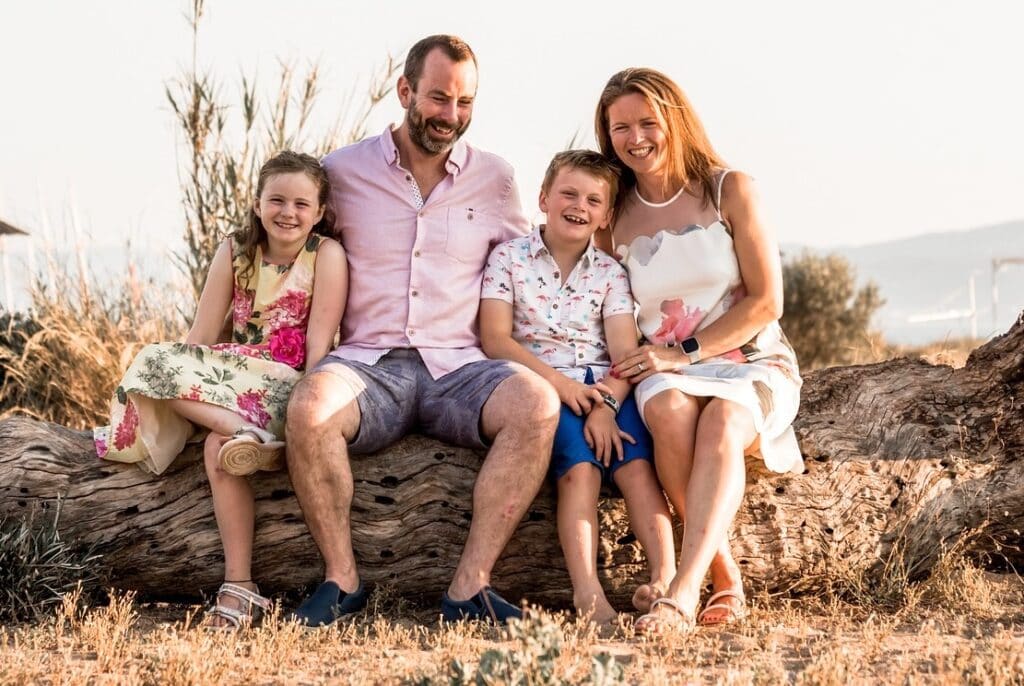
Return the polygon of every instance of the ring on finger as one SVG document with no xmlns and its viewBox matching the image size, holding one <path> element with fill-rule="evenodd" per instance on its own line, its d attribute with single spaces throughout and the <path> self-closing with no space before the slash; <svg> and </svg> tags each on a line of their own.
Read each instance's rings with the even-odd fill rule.
<svg viewBox="0 0 1024 686">
<path fill-rule="evenodd" d="M 641 362 L 636 365 L 638 372 L 642 373 L 646 369 L 645 365 Z"/>
</svg>

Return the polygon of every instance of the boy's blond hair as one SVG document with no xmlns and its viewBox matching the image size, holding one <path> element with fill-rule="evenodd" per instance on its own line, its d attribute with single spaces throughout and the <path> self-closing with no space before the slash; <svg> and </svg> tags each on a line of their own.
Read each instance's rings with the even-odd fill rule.
<svg viewBox="0 0 1024 686">
<path fill-rule="evenodd" d="M 548 165 L 542 184 L 542 192 L 548 193 L 559 171 L 566 168 L 578 169 L 607 182 L 609 189 L 609 203 L 614 203 L 617 196 L 620 173 L 619 166 L 597 151 L 581 149 L 563 151 L 556 154 Z"/>
</svg>

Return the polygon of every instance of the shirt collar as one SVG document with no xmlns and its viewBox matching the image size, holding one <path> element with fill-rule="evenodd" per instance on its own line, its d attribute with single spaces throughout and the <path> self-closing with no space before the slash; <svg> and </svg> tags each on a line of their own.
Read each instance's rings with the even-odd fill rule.
<svg viewBox="0 0 1024 686">
<path fill-rule="evenodd" d="M 543 252 L 550 254 L 550 252 L 544 243 L 541 232 L 545 225 L 541 224 L 534 228 L 529 237 L 529 247 L 531 257 L 535 258 Z M 586 269 L 593 265 L 597 257 L 597 250 L 592 236 L 587 247 L 580 259 Z"/>
<path fill-rule="evenodd" d="M 446 171 L 457 176 L 465 167 L 468 156 L 468 145 L 461 137 L 453 146 L 446 161 Z M 393 166 L 400 163 L 400 154 L 394 139 L 394 124 L 389 124 L 380 138 L 381 149 L 387 164 Z"/>
</svg>

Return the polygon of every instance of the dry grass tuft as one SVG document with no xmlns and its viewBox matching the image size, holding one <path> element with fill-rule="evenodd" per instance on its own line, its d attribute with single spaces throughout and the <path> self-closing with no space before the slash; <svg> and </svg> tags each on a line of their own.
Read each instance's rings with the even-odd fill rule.
<svg viewBox="0 0 1024 686">
<path fill-rule="evenodd" d="M 154 341 L 179 339 L 184 333 L 184 323 L 176 314 L 181 297 L 172 290 L 140 282 L 130 267 L 123 282 L 104 289 L 91 285 L 66 264 L 57 264 L 52 250 L 47 250 L 47 265 L 49 276 L 46 283 L 36 280 L 32 287 L 31 324 L 8 331 L 7 345 L 0 347 L 0 362 L 6 370 L 0 390 L 0 407 L 5 415 L 23 413 L 36 418 L 80 429 L 101 425 L 108 420 L 108 401 L 129 362 L 141 346 Z"/>
</svg>

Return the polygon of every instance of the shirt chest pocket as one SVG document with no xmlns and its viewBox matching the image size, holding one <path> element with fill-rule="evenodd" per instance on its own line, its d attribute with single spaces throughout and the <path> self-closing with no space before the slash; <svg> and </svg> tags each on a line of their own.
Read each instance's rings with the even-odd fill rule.
<svg viewBox="0 0 1024 686">
<path fill-rule="evenodd" d="M 444 250 L 445 254 L 460 262 L 483 265 L 489 255 L 494 218 L 470 208 L 460 207 L 450 207 L 447 214 Z"/>
</svg>

